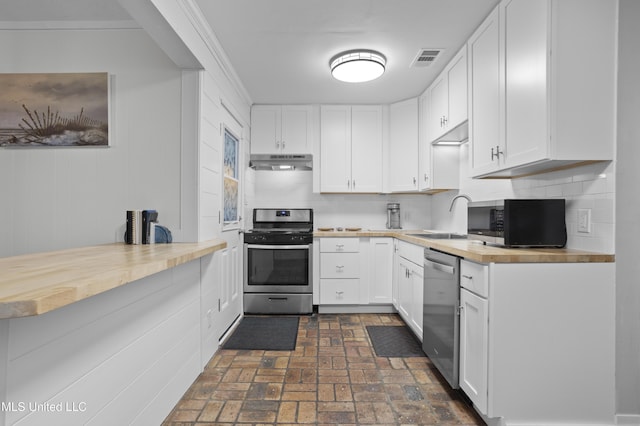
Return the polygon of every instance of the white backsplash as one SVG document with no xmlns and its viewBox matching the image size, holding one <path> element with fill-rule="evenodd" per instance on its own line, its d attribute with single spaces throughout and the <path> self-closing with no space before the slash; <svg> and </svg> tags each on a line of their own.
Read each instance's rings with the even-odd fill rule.
<svg viewBox="0 0 640 426">
<path fill-rule="evenodd" d="M 252 209 L 257 207 L 262 208 L 284 207 L 293 208 L 314 208 L 314 227 L 358 227 L 377 230 L 386 229 L 386 204 L 393 202 L 400 203 L 401 215 L 401 224 L 403 229 L 427 229 L 431 227 L 430 215 L 431 207 L 431 197 L 423 194 L 401 195 L 379 194 L 320 194 L 312 192 L 312 173 L 296 171 L 256 171 L 250 170 L 246 173 L 247 187 L 245 205 L 246 224 L 250 226 Z"/>
<path fill-rule="evenodd" d="M 466 209 L 466 200 L 462 199 L 457 200 L 451 213 L 448 211 L 452 198 L 459 194 L 469 195 L 475 201 L 480 201 L 505 198 L 566 198 L 566 217 L 568 238 L 567 247 L 582 250 L 614 253 L 615 193 L 615 167 L 613 162 L 602 162 L 575 168 L 547 173 L 523 178 L 490 180 L 472 179 L 468 177 L 468 170 L 461 169 L 460 190 L 434 195 L 432 203 L 432 224 L 434 228 L 465 232 L 467 224 Z M 591 233 L 579 233 L 577 227 L 577 219 L 578 209 L 591 209 Z M 468 164 L 468 143 L 461 146 L 461 164 Z"/>
</svg>

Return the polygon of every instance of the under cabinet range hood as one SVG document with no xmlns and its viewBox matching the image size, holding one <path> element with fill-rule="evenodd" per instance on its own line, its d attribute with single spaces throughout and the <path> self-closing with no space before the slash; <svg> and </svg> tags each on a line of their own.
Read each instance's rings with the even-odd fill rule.
<svg viewBox="0 0 640 426">
<path fill-rule="evenodd" d="M 292 170 L 300 170 L 307 171 L 312 170 L 312 154 L 307 154 L 250 154 L 250 168 L 257 170 L 271 170 L 275 171 Z"/>
</svg>

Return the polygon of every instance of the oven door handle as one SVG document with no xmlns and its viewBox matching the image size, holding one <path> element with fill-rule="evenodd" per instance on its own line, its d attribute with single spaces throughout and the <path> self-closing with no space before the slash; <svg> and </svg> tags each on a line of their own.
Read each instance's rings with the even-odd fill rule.
<svg viewBox="0 0 640 426">
<path fill-rule="evenodd" d="M 247 244 L 247 249 L 264 249 L 268 250 L 279 249 L 289 250 L 300 249 L 309 249 L 311 245 L 310 244 L 292 245 L 269 245 L 251 244 Z"/>
</svg>

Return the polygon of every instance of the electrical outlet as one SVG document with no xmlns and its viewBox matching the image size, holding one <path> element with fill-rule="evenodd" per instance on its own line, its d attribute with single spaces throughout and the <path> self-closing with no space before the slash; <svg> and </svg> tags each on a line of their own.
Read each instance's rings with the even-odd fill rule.
<svg viewBox="0 0 640 426">
<path fill-rule="evenodd" d="M 591 233 L 591 209 L 578 209 L 578 227 L 577 231 L 581 233 Z"/>
</svg>

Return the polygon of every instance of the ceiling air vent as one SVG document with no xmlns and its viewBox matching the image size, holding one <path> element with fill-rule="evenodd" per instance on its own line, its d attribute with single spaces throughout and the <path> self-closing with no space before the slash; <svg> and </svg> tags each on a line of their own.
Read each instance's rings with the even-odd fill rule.
<svg viewBox="0 0 640 426">
<path fill-rule="evenodd" d="M 436 59 L 443 50 L 444 49 L 421 49 L 416 56 L 412 62 L 411 67 L 423 67 L 430 66 Z"/>
</svg>

